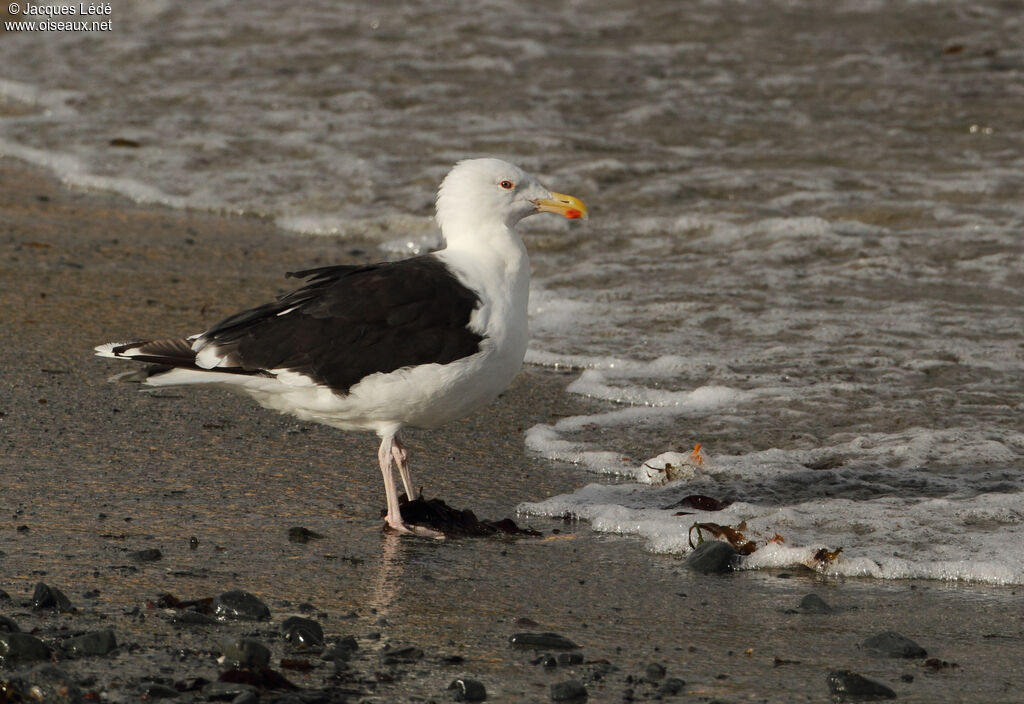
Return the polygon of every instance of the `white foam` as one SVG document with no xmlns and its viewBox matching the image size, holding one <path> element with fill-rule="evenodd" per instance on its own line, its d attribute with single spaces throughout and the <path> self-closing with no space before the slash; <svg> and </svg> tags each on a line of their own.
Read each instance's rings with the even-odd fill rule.
<svg viewBox="0 0 1024 704">
<path fill-rule="evenodd" d="M 955 431 L 918 430 L 869 439 L 856 438 L 843 447 L 821 449 L 831 452 L 867 449 L 866 459 L 884 456 L 895 464 L 887 471 L 872 463 L 861 463 L 862 469 L 836 469 L 816 478 L 803 464 L 814 453 L 773 450 L 727 457 L 704 453 L 698 463 L 690 454 L 665 453 L 634 468 L 636 477 L 647 484 L 588 485 L 578 491 L 518 507 L 525 514 L 576 518 L 589 521 L 594 530 L 640 536 L 654 552 L 683 554 L 689 551 L 692 525 L 705 522 L 739 527 L 759 548 L 741 563 L 744 569 L 811 567 L 831 574 L 883 578 L 932 578 L 1022 584 L 1024 578 L 1024 479 L 1012 474 L 1017 489 L 1006 491 L 1004 478 L 986 480 L 997 491 L 977 492 L 977 474 L 952 475 L 938 481 L 928 473 L 913 474 L 919 455 L 904 449 L 934 443 L 952 466 L 962 466 L 969 456 L 974 464 L 1001 465 L 1008 453 L 1019 453 L 1020 433 L 1006 433 L 974 443 Z M 684 509 L 688 515 L 677 515 L 673 503 L 690 492 L 725 497 L 741 494 L 752 497 L 715 512 Z M 815 492 L 812 485 L 819 480 L 831 486 L 832 498 L 798 498 Z M 821 565 L 814 558 L 819 550 L 843 549 L 835 563 Z M 672 481 L 664 482 L 665 467 L 674 472 Z M 765 501 L 757 501 L 757 491 L 765 491 Z"/>
</svg>

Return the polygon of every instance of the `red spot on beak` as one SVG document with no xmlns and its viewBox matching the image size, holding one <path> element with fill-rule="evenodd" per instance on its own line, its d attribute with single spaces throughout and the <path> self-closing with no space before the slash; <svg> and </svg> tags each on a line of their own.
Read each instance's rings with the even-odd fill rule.
<svg viewBox="0 0 1024 704">
<path fill-rule="evenodd" d="M 582 212 L 576 209 L 569 209 L 565 211 L 565 217 L 569 219 L 578 219 L 582 217 Z"/>
</svg>

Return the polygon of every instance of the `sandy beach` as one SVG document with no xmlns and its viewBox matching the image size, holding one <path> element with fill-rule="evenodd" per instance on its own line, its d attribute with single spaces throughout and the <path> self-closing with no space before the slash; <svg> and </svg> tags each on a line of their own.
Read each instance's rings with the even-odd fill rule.
<svg viewBox="0 0 1024 704">
<path fill-rule="evenodd" d="M 93 345 L 113 340 L 196 332 L 228 314 L 286 290 L 285 270 L 379 258 L 372 245 L 284 234 L 266 221 L 139 206 L 119 197 L 68 190 L 43 172 L 7 160 L 0 163 L 0 330 L 4 350 L 0 410 L 0 590 L 1 613 L 54 649 L 53 659 L 88 700 L 135 702 L 181 692 L 175 701 L 246 700 L 200 688 L 195 678 L 217 681 L 222 645 L 243 636 L 259 640 L 271 650 L 270 666 L 301 689 L 249 693 L 250 701 L 452 701 L 458 678 L 477 680 L 494 702 L 550 702 L 553 685 L 574 680 L 585 686 L 590 701 L 829 702 L 829 671 L 851 670 L 893 689 L 900 702 L 1021 702 L 1024 632 L 1017 589 L 950 583 L 829 579 L 808 571 L 695 574 L 678 559 L 640 551 L 632 538 L 594 534 L 583 524 L 515 517 L 515 506 L 594 482 L 594 476 L 529 455 L 522 433 L 533 424 L 584 411 L 590 402 L 563 393 L 572 376 L 528 366 L 509 391 L 486 411 L 436 432 L 410 432 L 407 440 L 426 493 L 490 519 L 511 517 L 544 533 L 542 538 L 446 540 L 401 539 L 381 533 L 383 496 L 372 437 L 300 423 L 225 393 L 185 391 L 139 392 L 135 386 L 106 383 L 122 366 L 91 357 Z M 156 604 L 167 592 L 184 601 L 212 597 L 232 589 L 245 589 L 269 606 L 270 620 L 199 624 L 175 623 L 180 612 Z M 329 645 L 353 635 L 359 648 L 341 668 L 311 652 L 292 653 L 281 635 L 281 622 L 297 613 L 320 622 Z M 583 662 L 557 661 L 559 650 L 510 648 L 509 637 L 522 632 L 555 632 L 579 644 Z M 868 637 L 890 629 L 918 642 L 932 659 L 878 657 L 861 645 Z M 73 658 L 60 646 L 73 636 L 112 628 L 119 645 L 104 655 Z M 34 609 L 29 602 L 39 581 L 66 593 L 74 610 Z M 830 614 L 810 614 L 797 607 L 812 592 L 835 609 Z M 7 657 L 0 681 L 36 665 Z M 304 544 L 288 539 L 295 526 L 323 535 Z M 161 559 L 143 561 L 136 552 L 158 548 Z M 671 677 L 686 682 L 679 694 L 664 686 Z M 536 662 L 549 652 L 555 667 Z"/>
</svg>

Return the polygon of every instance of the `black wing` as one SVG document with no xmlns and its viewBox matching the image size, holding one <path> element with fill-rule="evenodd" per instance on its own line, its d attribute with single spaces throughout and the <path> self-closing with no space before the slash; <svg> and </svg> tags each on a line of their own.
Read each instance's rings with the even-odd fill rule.
<svg viewBox="0 0 1024 704">
<path fill-rule="evenodd" d="M 213 344 L 228 366 L 254 371 L 286 368 L 306 375 L 342 393 L 366 376 L 378 372 L 389 372 L 408 366 L 432 363 L 445 364 L 478 352 L 482 336 L 468 329 L 469 318 L 481 302 L 475 292 L 463 285 L 441 260 L 430 254 L 396 262 L 362 266 L 332 266 L 288 274 L 307 280 L 305 285 L 273 302 L 236 314 L 213 326 L 200 337 L 200 343 Z"/>
</svg>

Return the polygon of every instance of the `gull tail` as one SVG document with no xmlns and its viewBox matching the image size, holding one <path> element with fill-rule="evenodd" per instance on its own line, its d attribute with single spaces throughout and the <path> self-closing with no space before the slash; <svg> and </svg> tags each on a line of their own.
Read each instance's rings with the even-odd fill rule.
<svg viewBox="0 0 1024 704">
<path fill-rule="evenodd" d="M 195 361 L 196 353 L 192 350 L 191 341 L 185 338 L 160 340 L 105 343 L 94 348 L 96 355 L 105 358 L 125 359 L 145 363 L 147 367 L 111 376 L 109 381 L 123 381 L 159 384 L 156 378 L 177 369 L 200 370 Z"/>
</svg>

